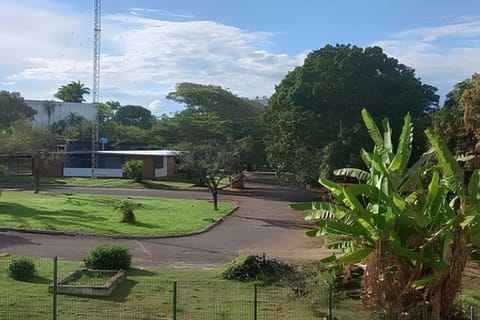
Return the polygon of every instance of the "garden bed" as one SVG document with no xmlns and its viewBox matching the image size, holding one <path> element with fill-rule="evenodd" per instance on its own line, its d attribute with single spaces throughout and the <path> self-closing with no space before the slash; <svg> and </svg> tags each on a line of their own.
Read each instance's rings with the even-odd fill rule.
<svg viewBox="0 0 480 320">
<path fill-rule="evenodd" d="M 126 278 L 126 274 L 125 270 L 93 270 L 83 268 L 85 269 L 79 269 L 73 272 L 66 277 L 57 282 L 57 293 L 60 294 L 97 296 L 109 296 L 117 286 L 123 282 Z M 49 292 L 53 292 L 53 285 L 49 285 Z"/>
</svg>

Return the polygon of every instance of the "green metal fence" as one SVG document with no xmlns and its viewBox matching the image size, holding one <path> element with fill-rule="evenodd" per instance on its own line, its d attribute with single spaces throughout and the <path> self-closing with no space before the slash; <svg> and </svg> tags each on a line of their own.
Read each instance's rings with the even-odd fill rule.
<svg viewBox="0 0 480 320">
<path fill-rule="evenodd" d="M 54 259 L 35 259 L 37 275 L 25 282 L 13 280 L 6 273 L 12 258 L 3 256 L 0 260 L 0 320 L 7 319 L 57 319 L 61 320 L 80 319 L 129 319 L 218 320 L 263 320 L 278 319 L 293 320 L 328 319 L 329 305 L 329 287 L 319 288 L 313 306 L 310 298 L 295 296 L 290 287 L 269 286 L 220 280 L 160 280 L 149 271 L 136 269 L 130 272 L 125 281 L 108 297 L 80 296 L 48 293 L 48 286 L 54 283 L 55 274 Z M 59 261 L 58 266 L 58 279 L 62 278 L 78 267 L 78 263 Z M 330 311 L 333 303 L 330 299 Z"/>
</svg>

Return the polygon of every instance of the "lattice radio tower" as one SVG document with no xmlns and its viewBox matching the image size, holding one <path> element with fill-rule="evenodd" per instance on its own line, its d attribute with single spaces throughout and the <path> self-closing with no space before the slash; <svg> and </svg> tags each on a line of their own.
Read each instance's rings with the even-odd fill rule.
<svg viewBox="0 0 480 320">
<path fill-rule="evenodd" d="M 100 56 L 101 34 L 101 0 L 94 0 L 94 38 L 93 73 L 93 88 L 92 92 L 94 104 L 99 102 L 99 94 L 100 72 Z M 99 120 L 97 115 L 97 117 L 92 135 L 92 178 L 96 178 L 97 160 L 97 156 L 99 136 Z"/>
<path fill-rule="evenodd" d="M 100 56 L 101 34 L 101 0 L 94 0 L 94 45 L 93 68 L 93 101 L 94 103 L 98 102 L 99 96 L 100 69 Z"/>
</svg>

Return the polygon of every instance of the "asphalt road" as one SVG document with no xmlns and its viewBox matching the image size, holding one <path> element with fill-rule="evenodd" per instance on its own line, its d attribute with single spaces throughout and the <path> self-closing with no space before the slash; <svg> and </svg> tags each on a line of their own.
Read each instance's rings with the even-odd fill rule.
<svg viewBox="0 0 480 320">
<path fill-rule="evenodd" d="M 100 244 L 120 244 L 128 247 L 133 256 L 133 264 L 137 266 L 161 264 L 163 265 L 211 267 L 221 265 L 242 253 L 265 254 L 269 257 L 291 260 L 302 260 L 317 259 L 326 255 L 326 250 L 322 248 L 323 240 L 319 238 L 309 238 L 304 233 L 313 227 L 304 221 L 301 214 L 289 208 L 288 203 L 313 200 L 319 195 L 303 190 L 298 190 L 280 186 L 272 175 L 255 175 L 248 178 L 245 189 L 236 191 L 222 191 L 219 195 L 219 200 L 235 202 L 239 205 L 239 209 L 221 223 L 209 231 L 198 235 L 182 237 L 155 239 L 116 239 L 94 236 L 72 236 L 37 234 L 14 232 L 0 232 L 0 253 L 44 257 L 57 256 L 64 259 L 82 260 L 90 247 Z M 65 193 L 94 193 L 137 196 L 154 196 L 170 198 L 210 199 L 209 192 L 166 190 L 148 190 L 43 186 L 42 191 Z"/>
</svg>

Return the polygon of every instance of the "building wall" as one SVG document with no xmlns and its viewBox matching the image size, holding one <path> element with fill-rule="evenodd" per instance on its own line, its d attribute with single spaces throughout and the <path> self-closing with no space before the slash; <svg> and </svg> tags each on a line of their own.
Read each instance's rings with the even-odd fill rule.
<svg viewBox="0 0 480 320">
<path fill-rule="evenodd" d="M 40 176 L 47 177 L 63 177 L 63 162 L 61 161 L 56 161 L 52 163 L 51 163 L 47 166 L 43 168 L 40 169 Z"/>
<path fill-rule="evenodd" d="M 45 104 L 49 101 L 43 100 L 25 100 L 26 104 L 33 108 L 37 113 L 34 118 L 33 125 L 39 127 L 45 127 L 61 120 L 64 120 L 70 113 L 74 113 L 80 115 L 84 117 L 88 120 L 93 121 L 96 119 L 96 109 L 94 104 L 88 103 L 77 103 L 63 102 L 51 101 L 55 106 L 53 111 L 49 117 L 47 112 L 45 110 Z"/>
<path fill-rule="evenodd" d="M 175 160 L 175 157 L 170 156 L 168 157 L 167 158 L 167 175 L 168 177 L 176 175 L 177 171 L 177 164 Z"/>
<path fill-rule="evenodd" d="M 129 155 L 125 156 L 125 163 L 131 160 L 142 160 L 144 165 L 143 172 L 143 177 L 147 179 L 153 179 L 155 178 L 154 173 L 154 167 L 153 158 L 154 157 L 150 156 L 132 155 Z"/>
</svg>

